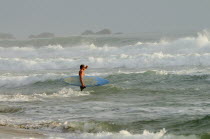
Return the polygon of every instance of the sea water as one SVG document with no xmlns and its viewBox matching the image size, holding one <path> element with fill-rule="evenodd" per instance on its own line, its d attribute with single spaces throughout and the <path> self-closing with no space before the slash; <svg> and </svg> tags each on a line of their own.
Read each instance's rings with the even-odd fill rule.
<svg viewBox="0 0 210 139">
<path fill-rule="evenodd" d="M 4 128 L 22 129 L 39 133 L 45 135 L 45 137 L 33 137 L 35 138 L 64 139 L 68 138 L 75 139 L 210 139 L 210 133 L 210 38 L 208 32 L 203 32 L 196 35 L 174 35 L 175 37 L 152 35 L 136 34 L 104 36 L 76 36 L 61 38 L 29 40 L 3 41 L 0 42 L 0 125 Z M 78 74 L 80 64 L 84 64 L 89 66 L 85 75 L 98 76 L 109 80 L 111 83 L 103 86 L 86 88 L 81 92 L 78 87 L 72 86 L 62 81 L 64 77 L 70 76 Z M 24 138 L 20 135 L 13 135 L 11 130 L 11 138 Z"/>
</svg>

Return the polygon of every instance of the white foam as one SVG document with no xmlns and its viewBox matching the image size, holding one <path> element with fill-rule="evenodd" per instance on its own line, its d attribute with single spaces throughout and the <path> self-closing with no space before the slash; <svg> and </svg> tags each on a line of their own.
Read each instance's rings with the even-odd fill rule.
<svg viewBox="0 0 210 139">
<path fill-rule="evenodd" d="M 117 68 L 121 67 L 130 68 L 147 68 L 156 67 L 179 66 L 209 66 L 210 54 L 210 42 L 208 32 L 202 32 L 204 33 L 199 33 L 197 37 L 188 37 L 182 38 L 172 41 L 162 40 L 158 42 L 139 42 L 131 46 L 107 46 L 99 47 L 93 44 L 89 45 L 85 45 L 68 47 L 63 47 L 60 45 L 51 45 L 43 47 L 10 47 L 6 48 L 4 47 L 0 47 L 0 70 L 34 70 L 57 69 L 61 69 L 78 68 L 81 63 L 87 64 L 91 67 L 98 68 Z"/>
<path fill-rule="evenodd" d="M 150 132 L 146 130 L 141 134 L 133 134 L 125 130 L 120 131 L 119 133 L 104 132 L 93 134 L 95 133 L 89 133 L 77 134 L 73 134 L 67 137 L 71 137 L 73 139 L 80 139 L 78 138 L 83 139 L 162 139 L 164 135 L 167 132 L 164 129 L 159 132 L 155 133 Z"/>
<path fill-rule="evenodd" d="M 81 91 L 83 92 L 79 91 L 76 91 L 70 88 L 64 88 L 59 91 L 50 95 L 45 94 L 47 93 L 37 94 L 33 94 L 36 96 L 45 97 L 43 98 L 49 97 L 47 98 L 54 97 L 72 97 L 85 96 L 90 95 L 90 92 L 86 91 Z"/>
<path fill-rule="evenodd" d="M 60 137 L 59 137 L 58 133 L 57 135 L 54 135 L 54 137 L 57 136 L 59 138 L 63 138 L 64 139 L 68 138 L 75 139 L 198 139 L 200 138 L 195 135 L 191 135 L 187 136 L 181 135 L 176 135 L 166 134 L 166 130 L 164 129 L 157 132 L 149 132 L 148 130 L 144 130 L 142 134 L 133 134 L 125 130 L 123 130 L 117 133 L 106 132 L 94 133 L 89 133 L 75 134 L 61 135 L 60 133 Z"/>
<path fill-rule="evenodd" d="M 45 74 L 38 74 L 22 75 L 1 75 L 0 78 L 0 87 L 16 87 L 32 84 L 38 82 L 43 82 L 49 80 L 55 80 L 60 79 L 66 76 L 65 74 L 57 74 L 51 73 L 47 73 Z"/>
<path fill-rule="evenodd" d="M 41 101 L 41 98 L 39 98 L 33 95 L 27 95 L 19 94 L 20 93 L 13 95 L 0 95 L 0 101 L 16 102 L 24 102 L 37 101 Z"/>
<path fill-rule="evenodd" d="M 57 92 L 52 94 L 41 93 L 27 94 L 29 95 L 19 93 L 11 95 L 0 95 L 0 101 L 17 102 L 22 102 L 39 101 L 45 101 L 45 99 L 59 97 L 63 98 L 61 97 L 74 97 L 85 96 L 90 95 L 90 92 L 88 91 L 74 91 L 74 90 L 70 88 L 66 89 L 68 88 L 64 88 L 62 89 Z"/>
<path fill-rule="evenodd" d="M 85 123 L 75 122 L 77 123 L 71 122 L 63 122 L 49 121 L 43 120 L 39 121 L 35 121 L 29 118 L 20 118 L 16 120 L 13 119 L 15 118 L 8 118 L 7 116 L 1 115 L 0 125 L 7 126 L 18 128 L 29 129 L 34 129 L 45 130 L 45 133 L 49 138 L 56 138 L 62 139 L 60 138 L 67 139 L 69 138 L 74 139 L 199 139 L 199 136 L 193 135 L 187 135 L 189 136 L 183 135 L 179 135 L 167 134 L 167 132 L 164 128 L 158 132 L 153 132 L 146 130 L 142 132 L 138 133 L 132 133 L 126 130 L 122 130 L 118 132 L 110 132 L 102 131 L 107 128 L 103 128 L 101 129 L 100 125 L 92 123 Z M 57 132 L 62 130 L 67 129 L 64 131 L 68 131 L 70 132 L 63 133 Z M 90 132 L 92 131 L 97 131 L 96 133 Z"/>
</svg>

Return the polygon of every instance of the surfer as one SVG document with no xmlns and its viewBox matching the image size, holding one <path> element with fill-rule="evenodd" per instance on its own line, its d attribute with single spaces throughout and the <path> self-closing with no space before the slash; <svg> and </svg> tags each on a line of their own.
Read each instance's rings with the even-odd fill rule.
<svg viewBox="0 0 210 139">
<path fill-rule="evenodd" d="M 88 67 L 86 64 L 86 66 L 82 64 L 81 66 L 80 64 L 79 78 L 80 78 L 81 86 L 80 87 L 81 91 L 85 88 L 86 88 L 85 84 L 84 83 L 83 78 L 85 75 L 85 71 Z"/>
</svg>

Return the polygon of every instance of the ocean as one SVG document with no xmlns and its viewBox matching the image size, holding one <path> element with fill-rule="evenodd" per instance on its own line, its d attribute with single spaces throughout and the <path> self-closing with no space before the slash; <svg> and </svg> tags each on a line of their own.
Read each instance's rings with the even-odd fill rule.
<svg viewBox="0 0 210 139">
<path fill-rule="evenodd" d="M 210 139 L 210 37 L 207 31 L 193 34 L 187 33 L 162 34 L 154 33 L 130 34 L 99 36 L 81 36 L 59 37 L 50 39 L 18 40 L 0 40 L 0 134 L 1 138 L 12 138 L 16 139 L 29 138 L 64 139 Z M 74 75 L 77 75 L 81 64 L 90 66 L 86 71 L 86 75 L 93 76 L 97 76 L 110 80 L 109 84 L 103 86 L 91 87 L 85 89 L 81 92 L 79 87 L 69 85 L 63 81 L 63 78 Z"/>
</svg>

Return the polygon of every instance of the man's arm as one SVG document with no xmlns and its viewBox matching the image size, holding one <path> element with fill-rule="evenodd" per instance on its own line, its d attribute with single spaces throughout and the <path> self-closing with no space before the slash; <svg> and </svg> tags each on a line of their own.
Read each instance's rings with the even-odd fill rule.
<svg viewBox="0 0 210 139">
<path fill-rule="evenodd" d="M 86 65 L 85 68 L 85 70 L 89 67 Z"/>
</svg>

